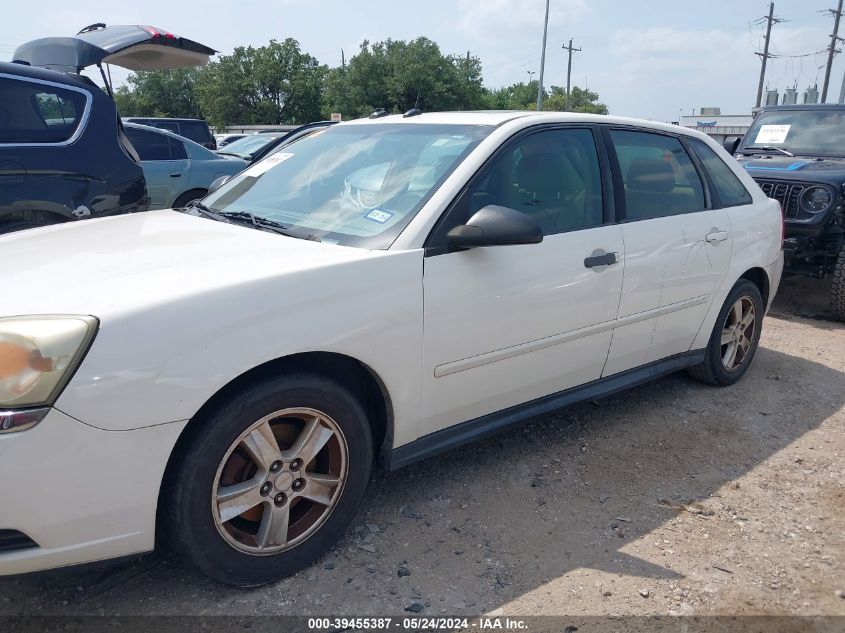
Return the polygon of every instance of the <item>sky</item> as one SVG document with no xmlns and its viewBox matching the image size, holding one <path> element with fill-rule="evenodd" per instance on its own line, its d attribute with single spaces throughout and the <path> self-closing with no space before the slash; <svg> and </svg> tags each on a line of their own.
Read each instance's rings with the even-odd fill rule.
<svg viewBox="0 0 845 633">
<path fill-rule="evenodd" d="M 37 37 L 71 35 L 90 23 L 153 25 L 201 42 L 227 54 L 240 45 L 260 46 L 272 39 L 296 38 L 304 49 L 326 65 L 340 65 L 342 49 L 349 59 L 364 40 L 405 39 L 425 36 L 437 42 L 445 53 L 474 54 L 482 59 L 484 84 L 493 88 L 528 79 L 530 70 L 539 75 L 545 0 L 267 0 L 148 0 L 126 3 L 97 0 L 43 0 L 36 6 L 21 2 L 7 3 L 0 26 L 0 60 L 10 60 L 17 45 Z M 754 23 L 768 12 L 768 0 L 647 0 L 551 0 L 544 85 L 566 85 L 566 56 L 561 46 L 573 37 L 573 46 L 583 50 L 573 54 L 572 84 L 596 91 L 614 114 L 672 122 L 703 107 L 720 107 L 723 114 L 748 114 L 756 96 L 760 62 L 754 51 L 762 51 L 765 24 Z M 771 52 L 781 57 L 770 60 L 765 84 L 782 91 L 797 84 L 800 95 L 809 84 L 822 84 L 833 19 L 825 10 L 835 8 L 836 0 L 776 0 L 775 15 L 787 21 L 773 26 Z M 836 56 L 830 81 L 829 100 L 837 100 L 845 69 L 843 54 Z M 124 81 L 129 71 L 113 71 L 115 83 Z M 845 37 L 845 19 L 840 32 Z"/>
</svg>

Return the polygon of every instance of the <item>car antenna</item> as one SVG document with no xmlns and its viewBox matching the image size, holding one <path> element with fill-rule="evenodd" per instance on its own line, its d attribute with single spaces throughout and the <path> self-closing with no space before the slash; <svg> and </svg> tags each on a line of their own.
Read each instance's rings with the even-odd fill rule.
<svg viewBox="0 0 845 633">
<path fill-rule="evenodd" d="M 403 118 L 413 117 L 422 114 L 420 98 L 418 93 L 414 107 L 403 114 Z"/>
<path fill-rule="evenodd" d="M 388 116 L 388 112 L 383 108 L 378 108 L 368 116 L 369 119 L 375 119 L 383 117 Z"/>
</svg>

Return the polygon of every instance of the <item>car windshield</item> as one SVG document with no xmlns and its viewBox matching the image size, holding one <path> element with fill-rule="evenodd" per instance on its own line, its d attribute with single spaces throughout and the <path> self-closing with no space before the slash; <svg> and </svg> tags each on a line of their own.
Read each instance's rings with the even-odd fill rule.
<svg viewBox="0 0 845 633">
<path fill-rule="evenodd" d="M 225 145 L 223 150 L 219 153 L 232 154 L 244 158 L 254 153 L 264 147 L 272 141 L 284 135 L 285 133 L 281 132 L 277 134 L 256 134 L 245 137 Z"/>
<path fill-rule="evenodd" d="M 740 151 L 753 150 L 757 148 L 777 148 L 794 154 L 815 156 L 819 155 L 840 156 L 845 155 L 845 110 L 807 109 L 803 110 L 773 111 L 763 112 L 757 117 L 750 128 Z"/>
<path fill-rule="evenodd" d="M 317 131 L 248 168 L 205 199 L 204 204 L 218 212 L 247 212 L 333 243 L 377 249 L 386 249 L 456 166 L 494 128 L 480 125 L 390 124 L 339 125 Z"/>
</svg>

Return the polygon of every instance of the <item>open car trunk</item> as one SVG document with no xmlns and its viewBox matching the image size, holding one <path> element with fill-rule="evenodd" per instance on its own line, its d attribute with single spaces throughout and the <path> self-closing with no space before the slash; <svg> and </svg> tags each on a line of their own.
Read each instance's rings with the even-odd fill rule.
<svg viewBox="0 0 845 633">
<path fill-rule="evenodd" d="M 154 27 L 134 25 L 123 25 L 107 26 L 98 24 L 88 27 L 74 37 L 49 37 L 30 41 L 18 47 L 13 56 L 13 61 L 68 73 L 79 73 L 87 67 L 110 64 L 136 71 L 160 70 L 193 67 L 206 64 L 216 50 L 196 42 Z"/>
</svg>

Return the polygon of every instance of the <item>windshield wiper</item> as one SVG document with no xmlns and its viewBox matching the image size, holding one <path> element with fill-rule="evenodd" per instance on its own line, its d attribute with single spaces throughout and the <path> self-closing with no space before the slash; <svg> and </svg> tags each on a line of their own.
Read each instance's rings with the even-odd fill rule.
<svg viewBox="0 0 845 633">
<path fill-rule="evenodd" d="M 270 231 L 284 236 L 320 242 L 320 238 L 313 234 L 309 234 L 304 236 L 290 230 L 288 226 L 280 222 L 259 216 L 247 211 L 225 211 L 217 214 L 224 218 L 250 224 L 256 228 Z"/>
<path fill-rule="evenodd" d="M 744 155 L 752 155 L 759 152 L 755 150 L 758 150 L 777 152 L 783 155 L 790 157 L 794 157 L 794 154 L 784 149 L 772 146 L 761 146 L 763 147 L 748 148 L 741 153 Z"/>
<path fill-rule="evenodd" d="M 195 201 L 186 208 L 188 209 L 197 211 L 201 215 L 219 221 L 226 221 L 226 219 L 218 212 L 199 201 Z"/>
</svg>

